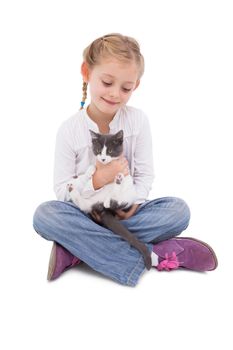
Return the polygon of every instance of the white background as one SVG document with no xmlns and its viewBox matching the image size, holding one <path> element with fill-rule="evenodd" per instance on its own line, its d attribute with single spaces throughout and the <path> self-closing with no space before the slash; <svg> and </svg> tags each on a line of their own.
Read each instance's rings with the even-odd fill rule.
<svg viewBox="0 0 233 350">
<path fill-rule="evenodd" d="M 0 70 L 1 127 L 0 131 L 1 169 L 1 303 L 0 308 L 1 326 L 0 349 L 114 349 L 212 349 L 232 349 L 232 322 L 225 319 L 232 316 L 232 257 L 233 253 L 232 226 L 232 134 L 233 58 L 232 48 L 233 14 L 231 1 L 120 1 L 58 1 L 14 1 L 1 1 L 0 10 L 1 61 Z M 43 239 L 32 230 L 32 218 L 34 210 L 41 202 L 55 198 L 52 181 L 55 135 L 61 122 L 77 112 L 82 94 L 82 82 L 80 72 L 83 49 L 97 37 L 112 32 L 116 32 L 135 37 L 139 42 L 145 58 L 146 68 L 141 84 L 128 103 L 144 110 L 150 118 L 156 177 L 149 199 L 170 195 L 185 198 L 191 209 L 192 216 L 188 230 L 182 236 L 192 236 L 208 242 L 216 251 L 219 261 L 219 269 L 209 273 L 197 273 L 189 271 L 158 272 L 154 269 L 144 274 L 135 288 L 122 286 L 84 266 L 68 271 L 55 282 L 46 282 L 47 266 L 52 243 Z"/>
</svg>

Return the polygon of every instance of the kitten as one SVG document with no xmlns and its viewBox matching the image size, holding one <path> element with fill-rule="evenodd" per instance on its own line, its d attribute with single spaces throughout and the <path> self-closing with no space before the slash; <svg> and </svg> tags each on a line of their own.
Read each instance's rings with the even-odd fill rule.
<svg viewBox="0 0 233 350">
<path fill-rule="evenodd" d="M 131 175 L 124 176 L 121 172 L 117 174 L 113 183 L 107 184 L 104 186 L 92 196 L 87 198 L 82 193 L 82 185 L 80 185 L 80 179 L 83 185 L 89 177 L 93 175 L 96 169 L 95 165 L 91 165 L 85 174 L 81 176 L 78 182 L 75 179 L 67 185 L 70 197 L 73 203 L 77 205 L 81 210 L 88 214 L 89 214 L 95 211 L 101 218 L 101 223 L 108 228 L 126 240 L 133 246 L 140 251 L 144 258 L 145 264 L 148 271 L 151 267 L 151 255 L 145 244 L 141 242 L 115 217 L 117 208 L 128 212 L 136 200 L 136 193 Z M 119 158 L 123 151 L 123 130 L 121 130 L 115 134 L 99 134 L 89 130 L 92 138 L 92 150 L 97 160 L 103 164 L 107 164 L 113 160 Z"/>
</svg>

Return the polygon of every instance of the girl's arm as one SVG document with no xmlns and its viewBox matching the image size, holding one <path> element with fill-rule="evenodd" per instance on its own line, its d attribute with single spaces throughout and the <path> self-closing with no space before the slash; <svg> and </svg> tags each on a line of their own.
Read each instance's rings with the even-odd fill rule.
<svg viewBox="0 0 233 350">
<path fill-rule="evenodd" d="M 88 172 L 88 168 L 84 170 L 82 175 L 81 175 L 76 178 L 76 157 L 75 146 L 72 142 L 73 139 L 72 130 L 67 127 L 67 124 L 63 123 L 58 130 L 56 138 L 55 150 L 54 169 L 54 189 L 56 196 L 58 200 L 65 201 L 70 200 L 70 196 L 69 191 L 67 185 L 70 183 L 75 183 L 75 187 L 80 190 L 82 190 L 82 195 L 83 193 L 86 198 L 96 192 L 93 187 L 92 180 L 91 176 L 86 177 L 85 170 Z"/>
</svg>

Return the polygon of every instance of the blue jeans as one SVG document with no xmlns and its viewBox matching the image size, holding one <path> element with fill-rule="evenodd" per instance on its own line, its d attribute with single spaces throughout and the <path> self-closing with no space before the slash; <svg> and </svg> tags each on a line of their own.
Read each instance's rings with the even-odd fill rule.
<svg viewBox="0 0 233 350">
<path fill-rule="evenodd" d="M 135 286 L 145 269 L 144 261 L 140 253 L 126 241 L 112 231 L 93 221 L 90 216 L 84 213 L 72 203 L 54 200 L 43 203 L 36 209 L 33 219 L 33 226 L 36 232 L 40 234 L 45 239 L 57 242 L 96 271 L 122 284 L 130 286 Z M 151 252 L 154 244 L 173 237 L 179 234 L 186 229 L 189 223 L 190 215 L 190 211 L 186 203 L 181 199 L 173 197 L 166 197 L 147 201 L 139 205 L 134 215 L 127 219 L 121 221 L 138 239 L 145 243 Z"/>
</svg>

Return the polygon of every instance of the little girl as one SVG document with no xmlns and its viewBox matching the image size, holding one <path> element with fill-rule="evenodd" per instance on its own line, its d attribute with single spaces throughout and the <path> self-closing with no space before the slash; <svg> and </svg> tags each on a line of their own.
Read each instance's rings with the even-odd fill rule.
<svg viewBox="0 0 233 350">
<path fill-rule="evenodd" d="M 54 241 L 49 263 L 48 280 L 55 279 L 65 270 L 82 262 L 104 275 L 124 285 L 135 286 L 145 269 L 144 260 L 140 253 L 125 240 L 100 224 L 97 216 L 95 221 L 70 202 L 67 185 L 71 179 L 85 173 L 93 159 L 89 129 L 99 133 L 112 134 L 124 129 L 124 153 L 121 158 L 113 161 L 106 166 L 96 162 L 96 171 L 85 184 L 84 192 L 88 195 L 93 194 L 107 184 L 113 182 L 116 175 L 121 172 L 125 175 L 132 174 L 137 195 L 137 200 L 129 212 L 118 210 L 117 215 L 122 222 L 136 237 L 147 245 L 152 257 L 152 264 L 158 271 L 182 268 L 198 271 L 209 271 L 217 268 L 217 259 L 213 250 L 208 244 L 193 238 L 176 237 L 189 225 L 190 212 L 186 203 L 180 198 L 168 197 L 151 200 L 147 199 L 154 178 L 151 130 L 147 116 L 139 109 L 126 105 L 134 90 L 138 87 L 144 71 L 144 60 L 137 41 L 130 37 L 112 33 L 96 39 L 84 50 L 81 70 L 83 81 L 83 95 L 80 111 L 65 121 L 60 127 L 57 134 L 55 153 L 54 182 L 54 189 L 58 200 L 44 202 L 36 209 L 33 222 L 34 228 L 45 239 Z M 84 109 L 88 85 L 91 99 L 90 104 Z"/>
</svg>

